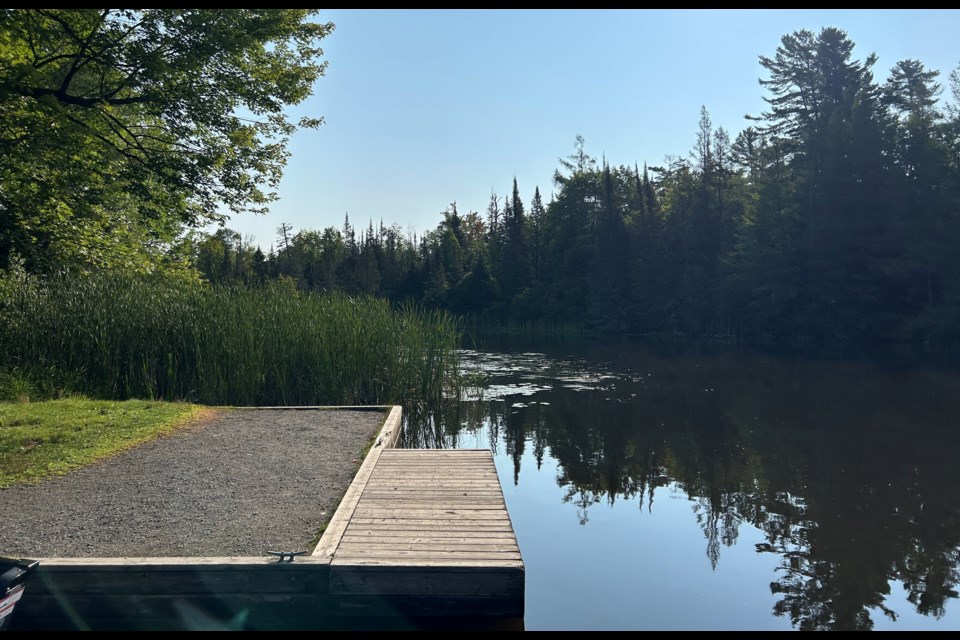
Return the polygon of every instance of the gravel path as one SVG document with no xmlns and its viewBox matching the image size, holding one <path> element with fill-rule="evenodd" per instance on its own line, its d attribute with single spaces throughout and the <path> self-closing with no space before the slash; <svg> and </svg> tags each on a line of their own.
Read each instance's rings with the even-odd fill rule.
<svg viewBox="0 0 960 640">
<path fill-rule="evenodd" d="M 0 556 L 53 557 L 261 556 L 268 550 L 306 550 L 319 529 L 328 522 L 356 472 L 362 451 L 379 431 L 387 412 L 352 410 L 263 409 L 259 410 L 218 410 L 213 419 L 144 444 L 109 459 L 36 485 L 0 488 Z"/>
</svg>

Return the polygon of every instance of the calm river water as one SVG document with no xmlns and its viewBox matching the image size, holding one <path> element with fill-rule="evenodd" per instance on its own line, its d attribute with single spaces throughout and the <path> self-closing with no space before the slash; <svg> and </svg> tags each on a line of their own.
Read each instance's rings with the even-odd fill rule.
<svg viewBox="0 0 960 640">
<path fill-rule="evenodd" d="M 960 372 L 900 358 L 874 362 L 659 347 L 621 341 L 561 343 L 463 350 L 461 366 L 479 380 L 458 403 L 433 416 L 407 415 L 402 446 L 491 448 L 527 570 L 525 627 L 529 630 L 755 630 L 824 629 L 960 630 Z"/>
</svg>

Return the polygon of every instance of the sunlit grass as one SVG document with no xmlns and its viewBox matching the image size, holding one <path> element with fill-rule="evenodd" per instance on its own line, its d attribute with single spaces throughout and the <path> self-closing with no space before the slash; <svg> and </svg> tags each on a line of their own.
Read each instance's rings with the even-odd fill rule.
<svg viewBox="0 0 960 640">
<path fill-rule="evenodd" d="M 59 386 L 95 397 L 179 400 L 215 405 L 427 404 L 442 401 L 445 386 L 456 383 L 458 328 L 447 313 L 408 307 L 393 309 L 386 300 L 305 293 L 283 284 L 256 288 L 215 288 L 196 282 L 163 278 L 144 279 L 102 274 L 83 278 L 55 278 L 45 282 L 26 280 L 0 287 L 0 371 L 13 372 L 11 395 L 46 387 L 46 397 L 55 397 Z"/>
<path fill-rule="evenodd" d="M 189 404 L 131 400 L 123 402 L 68 398 L 43 402 L 0 402 L 0 489 L 14 484 L 36 482 L 48 477 L 61 474 L 112 455 L 163 434 L 170 433 L 201 418 L 214 410 Z"/>
</svg>

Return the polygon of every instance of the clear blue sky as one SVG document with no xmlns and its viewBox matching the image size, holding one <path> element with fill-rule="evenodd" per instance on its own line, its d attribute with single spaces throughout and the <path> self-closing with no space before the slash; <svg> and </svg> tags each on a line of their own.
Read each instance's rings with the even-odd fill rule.
<svg viewBox="0 0 960 640">
<path fill-rule="evenodd" d="M 266 249 L 276 240 L 276 228 L 284 221 L 296 230 L 341 226 L 346 212 L 359 230 L 371 220 L 422 233 L 437 226 L 448 204 L 456 200 L 459 212 L 485 211 L 491 192 L 508 193 L 515 176 L 526 207 L 537 185 L 548 202 L 558 158 L 571 154 L 576 134 L 584 135 L 587 152 L 614 165 L 662 164 L 666 155 L 688 155 L 695 142 L 700 106 L 706 106 L 715 127 L 724 127 L 732 138 L 747 125 L 744 114 L 758 115 L 765 107 L 758 55 L 773 56 L 782 36 L 804 28 L 816 32 L 826 26 L 841 27 L 855 44 L 854 57 L 861 60 L 876 52 L 875 78 L 882 82 L 899 59 L 914 58 L 939 71 L 945 98 L 949 96 L 948 74 L 960 64 L 960 10 L 365 10 L 322 10 L 320 19 L 337 25 L 322 44 L 329 67 L 315 85 L 313 97 L 290 111 L 292 115 L 322 116 L 326 121 L 319 129 L 300 131 L 291 139 L 289 159 L 276 201 L 267 216 L 235 215 L 227 224 Z"/>
</svg>

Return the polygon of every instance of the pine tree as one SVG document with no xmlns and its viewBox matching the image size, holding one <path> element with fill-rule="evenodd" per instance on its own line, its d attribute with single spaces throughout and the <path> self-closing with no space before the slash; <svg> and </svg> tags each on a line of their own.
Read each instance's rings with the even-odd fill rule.
<svg viewBox="0 0 960 640">
<path fill-rule="evenodd" d="M 513 179 L 512 197 L 504 203 L 504 240 L 499 281 L 505 304 L 509 307 L 520 293 L 531 285 L 530 276 L 530 255 L 527 236 L 527 227 L 523 204 L 520 196 L 516 178 Z"/>
<path fill-rule="evenodd" d="M 774 59 L 761 56 L 760 61 L 771 77 L 760 82 L 773 96 L 764 98 L 772 108 L 763 114 L 769 132 L 788 154 L 790 170 L 797 177 L 800 221 L 800 316 L 806 319 L 805 331 L 830 340 L 874 334 L 886 328 L 865 325 L 861 320 L 877 317 L 876 311 L 885 305 L 884 259 L 889 257 L 889 225 L 890 177 L 886 165 L 885 135 L 879 88 L 873 81 L 871 70 L 877 59 L 873 53 L 863 62 L 851 59 L 854 44 L 841 29 L 826 27 L 817 35 L 805 30 L 783 37 Z"/>
<path fill-rule="evenodd" d="M 530 214 L 528 219 L 529 229 L 529 242 L 531 254 L 531 281 L 539 289 L 544 278 L 544 226 L 546 213 L 538 186 L 537 186 L 531 201 Z"/>
</svg>

